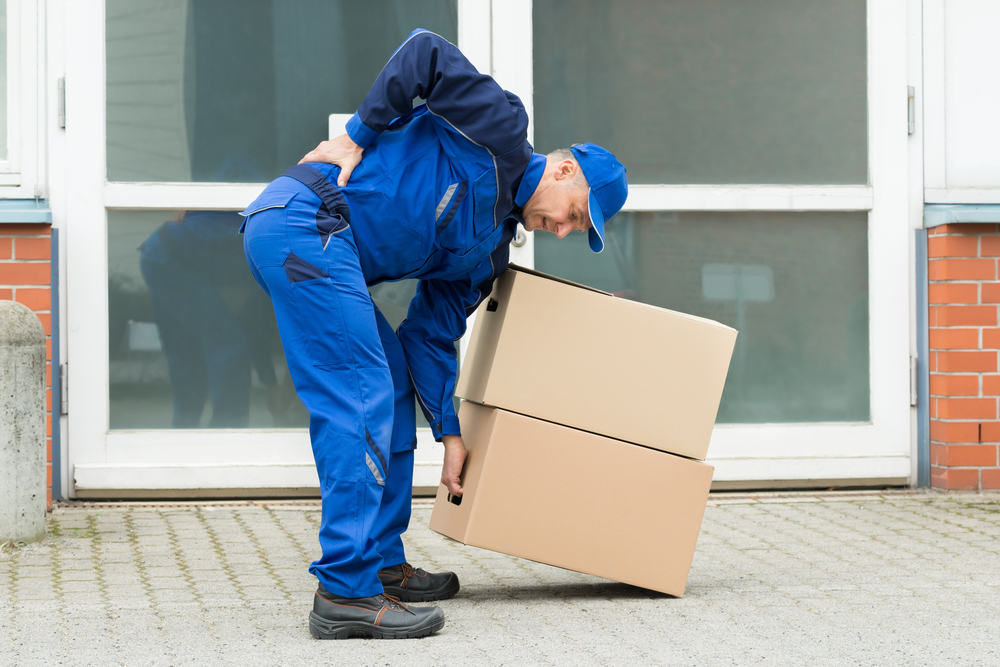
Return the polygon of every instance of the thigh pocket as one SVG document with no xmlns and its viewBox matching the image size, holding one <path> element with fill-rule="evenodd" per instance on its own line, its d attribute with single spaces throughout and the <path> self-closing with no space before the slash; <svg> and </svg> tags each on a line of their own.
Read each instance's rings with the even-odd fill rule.
<svg viewBox="0 0 1000 667">
<path fill-rule="evenodd" d="M 326 276 L 296 281 L 292 279 L 286 262 L 285 270 L 290 280 L 297 316 L 301 323 L 303 332 L 308 332 L 304 339 L 306 357 L 311 365 L 341 368 L 349 366 L 352 360 L 350 341 L 348 337 L 351 314 L 345 311 L 339 294 L 330 277 Z M 295 271 L 302 271 L 301 267 L 296 266 Z M 290 254 L 289 259 L 295 256 Z"/>
</svg>

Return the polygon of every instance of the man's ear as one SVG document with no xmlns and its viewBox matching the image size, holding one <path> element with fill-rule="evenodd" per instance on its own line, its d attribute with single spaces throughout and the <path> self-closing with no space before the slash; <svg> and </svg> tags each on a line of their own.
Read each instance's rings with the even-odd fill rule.
<svg viewBox="0 0 1000 667">
<path fill-rule="evenodd" d="M 572 160 L 566 159 L 558 164 L 555 171 L 554 176 L 556 180 L 561 180 L 568 177 L 571 177 L 577 167 L 576 163 Z"/>
</svg>

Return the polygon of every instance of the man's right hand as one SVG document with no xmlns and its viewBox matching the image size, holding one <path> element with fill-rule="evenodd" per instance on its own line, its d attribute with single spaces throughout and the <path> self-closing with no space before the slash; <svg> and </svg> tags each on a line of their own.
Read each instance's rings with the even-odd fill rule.
<svg viewBox="0 0 1000 667">
<path fill-rule="evenodd" d="M 451 495 L 460 497 L 463 493 L 460 478 L 467 455 L 467 450 L 461 435 L 443 435 L 442 439 L 445 449 L 441 479 L 441 483 L 445 485 Z"/>
<path fill-rule="evenodd" d="M 300 160 L 299 164 L 310 162 L 323 162 L 338 165 L 341 169 L 338 179 L 338 186 L 343 187 L 347 184 L 352 172 L 362 159 L 363 149 L 352 140 L 349 135 L 345 134 L 330 140 L 321 142 L 316 148 L 308 153 Z"/>
</svg>

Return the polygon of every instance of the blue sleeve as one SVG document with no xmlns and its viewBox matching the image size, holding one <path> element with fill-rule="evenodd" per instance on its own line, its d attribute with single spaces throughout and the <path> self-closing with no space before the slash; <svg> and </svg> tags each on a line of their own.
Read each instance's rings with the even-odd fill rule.
<svg viewBox="0 0 1000 667">
<path fill-rule="evenodd" d="M 528 120 L 523 106 L 518 98 L 503 91 L 493 78 L 478 71 L 456 46 L 434 33 L 418 29 L 397 49 L 381 72 L 356 113 L 347 125 L 347 131 L 353 141 L 365 149 L 394 119 L 411 112 L 414 97 L 423 98 L 429 111 L 473 142 L 484 147 L 495 157 L 520 147 L 526 139 Z"/>
<path fill-rule="evenodd" d="M 466 319 L 491 292 L 494 280 L 506 269 L 508 263 L 510 235 L 505 235 L 490 257 L 478 266 L 467 279 L 455 281 L 432 279 L 419 281 L 416 293 L 409 306 L 407 317 L 398 329 L 398 334 L 421 408 L 431 427 L 435 439 L 440 440 L 443 435 L 461 435 L 458 418 L 454 409 L 454 391 L 456 387 L 458 354 L 456 343 L 466 331 Z"/>
<path fill-rule="evenodd" d="M 457 373 L 458 352 L 456 342 L 464 333 L 466 326 L 466 305 L 470 305 L 471 290 L 465 281 L 448 281 L 432 279 L 419 281 L 416 294 L 409 306 L 407 317 L 397 331 L 420 405 L 437 441 L 444 435 L 461 433 L 453 402 Z"/>
</svg>

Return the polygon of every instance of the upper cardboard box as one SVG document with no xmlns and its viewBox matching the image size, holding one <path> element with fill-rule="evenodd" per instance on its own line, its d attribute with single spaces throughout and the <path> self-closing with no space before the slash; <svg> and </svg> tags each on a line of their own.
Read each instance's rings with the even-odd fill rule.
<svg viewBox="0 0 1000 667">
<path fill-rule="evenodd" d="M 461 398 L 700 460 L 706 456 L 737 332 L 720 323 L 628 300 L 512 265 L 497 281 L 490 297 L 480 306 L 456 390 Z"/>
</svg>

